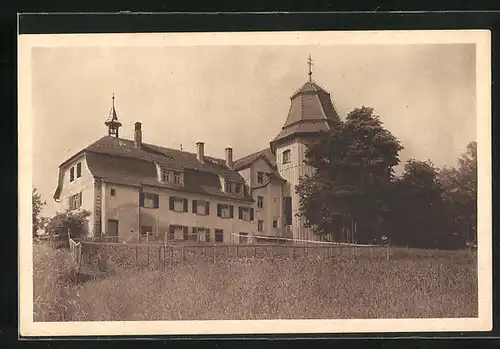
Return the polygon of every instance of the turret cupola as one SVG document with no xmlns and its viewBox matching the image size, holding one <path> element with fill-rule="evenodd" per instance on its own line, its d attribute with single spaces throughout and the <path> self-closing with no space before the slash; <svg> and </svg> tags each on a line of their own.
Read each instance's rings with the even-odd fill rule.
<svg viewBox="0 0 500 349">
<path fill-rule="evenodd" d="M 308 136 L 317 134 L 321 131 L 326 131 L 330 129 L 333 124 L 340 122 L 339 116 L 331 100 L 330 94 L 316 83 L 312 78 L 312 61 L 310 55 L 308 61 L 309 69 L 308 74 L 310 79 L 291 96 L 291 102 L 287 118 L 280 132 L 271 142 L 271 148 L 274 152 L 279 143 L 293 138 L 299 135 L 304 136 Z"/>
<path fill-rule="evenodd" d="M 105 124 L 108 128 L 108 135 L 110 136 L 119 137 L 119 129 L 122 125 L 118 120 L 116 111 L 115 106 L 115 97 L 113 93 L 112 100 L 112 107 L 109 114 L 108 118 L 105 122 Z"/>
</svg>

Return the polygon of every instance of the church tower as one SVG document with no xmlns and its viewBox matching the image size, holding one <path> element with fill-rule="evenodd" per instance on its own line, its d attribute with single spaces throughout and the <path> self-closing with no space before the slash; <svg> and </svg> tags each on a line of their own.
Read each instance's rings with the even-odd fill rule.
<svg viewBox="0 0 500 349">
<path fill-rule="evenodd" d="M 108 118 L 105 122 L 105 124 L 108 128 L 108 134 L 109 136 L 113 136 L 117 138 L 119 137 L 119 127 L 123 126 L 122 125 L 118 120 L 117 115 L 115 108 L 115 101 L 114 103 L 115 97 L 113 93 L 112 100 L 112 107 L 109 114 Z"/>
<path fill-rule="evenodd" d="M 276 155 L 277 166 L 280 174 L 287 182 L 287 186 L 284 190 L 284 198 L 285 217 L 284 221 L 285 229 L 289 232 L 287 237 L 304 240 L 317 240 L 311 228 L 304 227 L 305 218 L 295 216 L 299 211 L 299 197 L 295 190 L 295 186 L 299 184 L 299 180 L 303 175 L 313 175 L 313 168 L 304 164 L 306 148 L 320 132 L 329 130 L 332 126 L 341 120 L 330 98 L 330 94 L 312 80 L 312 61 L 310 55 L 308 60 L 309 70 L 309 80 L 291 96 L 291 102 L 287 118 L 280 132 L 270 143 L 271 149 Z"/>
</svg>

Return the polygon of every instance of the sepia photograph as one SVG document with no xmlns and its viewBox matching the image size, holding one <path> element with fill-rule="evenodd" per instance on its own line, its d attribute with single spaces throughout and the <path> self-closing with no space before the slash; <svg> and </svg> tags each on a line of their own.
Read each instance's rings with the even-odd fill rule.
<svg viewBox="0 0 500 349">
<path fill-rule="evenodd" d="M 19 232 L 20 320 L 21 335 L 220 334 L 261 333 L 333 333 L 421 331 L 474 331 L 491 329 L 491 97 L 490 32 L 462 31 L 294 32 L 19 35 L 19 162 L 20 228 Z"/>
</svg>

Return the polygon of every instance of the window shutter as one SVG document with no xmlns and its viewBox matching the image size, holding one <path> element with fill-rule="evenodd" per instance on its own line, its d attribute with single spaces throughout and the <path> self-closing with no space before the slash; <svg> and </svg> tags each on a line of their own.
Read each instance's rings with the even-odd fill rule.
<svg viewBox="0 0 500 349">
<path fill-rule="evenodd" d="M 184 240 L 188 240 L 188 228 L 189 227 L 185 226 L 183 228 L 183 236 Z"/>
<path fill-rule="evenodd" d="M 197 213 L 197 200 L 192 200 L 192 211 L 193 213 Z"/>
<path fill-rule="evenodd" d="M 250 208 L 250 221 L 253 221 L 254 219 L 254 209 L 252 208 Z"/>
<path fill-rule="evenodd" d="M 184 203 L 184 212 L 188 212 L 188 200 L 185 198 L 183 199 Z"/>
<path fill-rule="evenodd" d="M 229 205 L 229 214 L 230 218 L 233 218 L 234 217 L 233 206 L 231 205 Z"/>
<path fill-rule="evenodd" d="M 197 228 L 195 227 L 192 228 L 192 233 L 195 234 L 197 233 Z"/>
<path fill-rule="evenodd" d="M 144 207 L 144 193 L 142 192 L 140 192 L 140 197 L 139 199 L 140 203 L 140 207 Z"/>
<path fill-rule="evenodd" d="M 219 204 L 217 204 L 217 217 L 221 217 L 221 205 Z"/>
<path fill-rule="evenodd" d="M 174 199 L 175 198 L 171 197 L 169 199 L 169 210 L 173 211 L 174 209 Z"/>
<path fill-rule="evenodd" d="M 286 225 L 291 225 L 292 223 L 292 206 L 291 197 L 285 197 L 285 203 L 284 207 L 285 209 L 285 213 Z"/>
<path fill-rule="evenodd" d="M 242 212 L 242 208 L 240 207 L 238 207 L 238 218 L 241 219 L 242 219 L 242 215 L 243 217 Z"/>
<path fill-rule="evenodd" d="M 207 200 L 205 203 L 205 214 L 208 215 L 210 214 L 210 204 Z"/>
<path fill-rule="evenodd" d="M 154 208 L 159 208 L 159 196 L 158 194 L 154 194 Z"/>
<path fill-rule="evenodd" d="M 208 227 L 206 230 L 205 240 L 206 242 L 210 242 L 210 230 Z"/>
</svg>

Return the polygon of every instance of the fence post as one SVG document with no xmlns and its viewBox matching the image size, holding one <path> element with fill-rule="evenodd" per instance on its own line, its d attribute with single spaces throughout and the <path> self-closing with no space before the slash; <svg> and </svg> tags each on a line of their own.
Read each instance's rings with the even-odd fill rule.
<svg viewBox="0 0 500 349">
<path fill-rule="evenodd" d="M 213 248 L 213 261 L 215 265 L 216 262 L 216 247 L 214 243 Z"/>
<path fill-rule="evenodd" d="M 161 270 L 161 246 L 159 246 L 158 249 L 158 269 Z"/>
<path fill-rule="evenodd" d="M 182 256 L 182 260 L 185 261 L 185 255 L 184 244 L 181 248 Z"/>
<path fill-rule="evenodd" d="M 147 245 L 147 265 L 149 268 L 149 242 Z"/>
<path fill-rule="evenodd" d="M 239 254 L 238 243 L 236 246 L 236 258 L 239 258 Z"/>
</svg>

